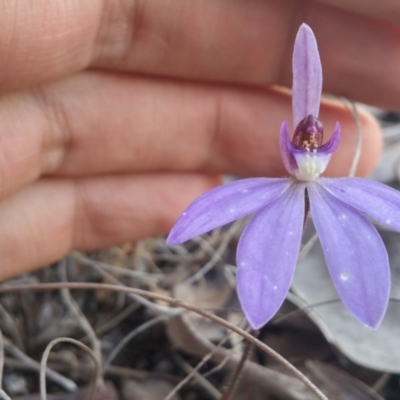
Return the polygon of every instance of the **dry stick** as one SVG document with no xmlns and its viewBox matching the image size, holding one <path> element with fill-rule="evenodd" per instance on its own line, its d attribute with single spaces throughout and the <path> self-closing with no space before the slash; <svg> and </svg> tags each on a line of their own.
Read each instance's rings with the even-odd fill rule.
<svg viewBox="0 0 400 400">
<path fill-rule="evenodd" d="M 239 362 L 236 367 L 229 381 L 227 389 L 222 396 L 220 400 L 231 400 L 233 397 L 240 381 L 246 361 L 250 356 L 254 348 L 254 343 L 247 341 Z M 258 333 L 257 331 L 251 331 L 250 334 L 257 338 Z"/>
<path fill-rule="evenodd" d="M 192 284 L 203 278 L 210 270 L 214 268 L 217 262 L 222 259 L 222 255 L 226 250 L 232 238 L 238 230 L 238 224 L 234 223 L 226 232 L 225 235 L 220 244 L 218 248 L 215 252 L 211 259 L 197 272 L 185 281 L 184 280 L 183 284 Z"/>
<path fill-rule="evenodd" d="M 220 241 L 220 232 L 221 228 L 218 228 L 211 232 L 211 234 L 207 238 L 201 237 L 203 236 L 196 237 L 192 240 L 200 246 L 200 250 L 196 253 L 196 256 L 203 257 L 211 257 L 215 254 L 215 250 L 214 246 L 216 246 Z"/>
<path fill-rule="evenodd" d="M 174 310 L 177 311 L 173 314 L 163 314 L 156 317 L 142 324 L 136 328 L 123 338 L 117 345 L 110 354 L 104 363 L 103 368 L 103 372 L 107 369 L 117 355 L 122 349 L 125 345 L 129 343 L 134 337 L 148 329 L 154 325 L 158 324 L 158 323 L 181 314 L 184 310 Z"/>
<path fill-rule="evenodd" d="M 227 354 L 223 360 L 218 363 L 219 364 L 209 370 L 202 375 L 207 378 L 208 377 L 223 369 L 232 357 L 230 354 Z M 214 354 L 218 349 L 218 347 L 208 354 L 212 357 Z M 237 347 L 235 346 L 231 349 L 235 349 Z M 241 344 L 243 340 L 239 343 Z"/>
<path fill-rule="evenodd" d="M 4 338 L 4 346 L 7 352 L 24 363 L 30 368 L 35 371 L 40 372 L 41 370 L 40 364 L 34 360 L 24 353 L 8 340 Z M 69 392 L 74 392 L 77 388 L 75 382 L 65 377 L 57 372 L 50 369 L 46 369 L 46 374 L 48 379 L 50 379 Z"/>
<path fill-rule="evenodd" d="M 75 345 L 87 352 L 94 361 L 95 367 L 90 385 L 85 396 L 85 400 L 92 400 L 95 393 L 96 388 L 96 384 L 100 381 L 101 373 L 101 366 L 97 357 L 94 353 L 89 347 L 78 341 L 74 339 L 70 338 L 63 337 L 52 340 L 47 346 L 43 354 L 41 362 L 40 379 L 40 390 L 41 400 L 47 400 L 46 383 L 46 366 L 49 355 L 52 347 L 58 343 L 63 342 L 67 342 Z"/>
<path fill-rule="evenodd" d="M 3 400 L 12 400 L 11 397 L 9 397 L 7 393 L 2 389 L 0 391 L 0 398 Z"/>
<path fill-rule="evenodd" d="M 194 368 L 180 357 L 176 356 L 181 364 L 185 372 L 192 375 L 196 381 L 198 385 L 200 385 L 213 399 L 217 400 L 221 397 L 221 392 L 210 382 L 201 374 Z"/>
<path fill-rule="evenodd" d="M 219 348 L 221 346 L 227 341 L 232 334 L 232 332 L 228 334 L 217 344 L 215 349 L 207 354 L 203 358 L 190 372 L 183 380 L 179 382 L 179 384 L 174 387 L 164 399 L 165 400 L 171 400 L 171 399 L 185 384 L 189 382 L 192 378 L 199 370 L 204 364 L 210 360 L 213 355 Z"/>
<path fill-rule="evenodd" d="M 373 385 L 371 386 L 374 391 L 379 392 L 388 381 L 391 377 L 391 374 L 386 372 L 385 372 L 381 374 L 381 375 Z"/>
<path fill-rule="evenodd" d="M 165 380 L 168 382 L 176 383 L 179 382 L 179 378 L 174 376 L 169 375 L 166 373 L 150 371 L 146 371 L 134 369 L 126 367 L 114 366 L 112 365 L 107 368 L 106 374 L 110 376 L 122 377 L 126 377 L 132 379 L 142 381 L 153 378 L 157 380 Z"/>
<path fill-rule="evenodd" d="M 14 342 L 18 348 L 24 350 L 24 344 L 14 319 L 8 311 L 2 304 L 0 301 L 0 315 L 2 315 L 2 322 L 4 322 L 4 328 L 6 328 L 2 330 L 6 333 L 6 336 L 12 337 Z"/>
<path fill-rule="evenodd" d="M 303 374 L 282 356 L 271 348 L 244 330 L 217 316 L 209 312 L 177 299 L 140 289 L 132 288 L 116 285 L 108 284 L 72 282 L 66 283 L 53 283 L 31 284 L 5 286 L 0 287 L 0 293 L 6 293 L 16 291 L 21 291 L 34 290 L 38 291 L 45 290 L 58 290 L 64 287 L 74 290 L 104 290 L 119 291 L 157 300 L 169 303 L 172 306 L 184 308 L 187 310 L 194 312 L 223 326 L 238 334 L 248 341 L 252 343 L 257 347 L 281 364 L 296 377 L 301 381 L 321 400 L 328 400 L 326 396 Z"/>
<path fill-rule="evenodd" d="M 279 324 L 288 319 L 296 315 L 301 313 L 308 314 L 314 311 L 315 308 L 324 306 L 336 303 L 342 301 L 339 299 L 333 299 L 331 300 L 327 300 L 312 304 L 301 306 L 301 308 L 288 312 L 285 314 L 275 317 L 271 322 L 275 325 Z M 305 301 L 300 297 L 290 292 L 287 294 L 287 299 L 299 307 L 299 305 L 295 302 L 302 301 L 305 305 Z"/>
<path fill-rule="evenodd" d="M 162 306 L 163 305 L 156 304 L 137 294 L 132 292 L 128 292 L 129 297 L 141 305 L 150 309 L 157 314 L 168 314 L 176 312 L 168 307 Z M 102 276 L 109 281 L 114 284 L 109 286 L 117 286 L 122 288 L 126 288 L 126 286 L 116 278 L 111 275 L 105 271 L 99 266 L 94 263 L 90 265 Z M 109 285 L 108 283 L 104 285 Z"/>
<path fill-rule="evenodd" d="M 317 233 L 314 233 L 312 237 L 303 245 L 299 253 L 299 258 L 298 256 L 299 261 L 303 259 L 309 252 L 318 240 L 318 236 Z"/>
<path fill-rule="evenodd" d="M 220 362 L 213 368 L 203 374 L 204 378 L 210 376 L 218 371 L 220 371 L 231 358 L 231 354 L 227 354 L 224 359 Z M 243 338 L 241 338 L 240 342 L 236 343 L 237 344 L 231 343 L 232 345 L 231 350 L 236 350 L 243 342 Z M 217 351 L 220 346 L 219 344 L 211 353 L 209 353 L 211 356 Z M 245 324 L 247 324 L 245 319 L 243 319 L 241 323 L 240 322 L 239 327 L 241 327 Z M 225 337 L 230 339 L 232 335 L 233 337 L 233 333 L 232 332 Z M 250 331 L 250 328 L 246 328 L 249 329 Z"/>
<path fill-rule="evenodd" d="M 88 339 L 92 349 L 95 355 L 98 359 L 101 365 L 102 359 L 101 348 L 100 343 L 91 325 L 85 316 L 76 302 L 72 297 L 69 289 L 64 287 L 60 290 L 62 298 L 65 304 L 71 313 L 75 316 L 80 327 L 85 333 Z M 67 274 L 67 259 L 65 258 L 59 263 L 59 274 L 61 282 L 68 283 Z"/>
<path fill-rule="evenodd" d="M 216 348 L 216 350 L 211 359 L 211 363 L 217 363 L 226 362 L 226 366 L 230 371 L 234 370 L 241 357 L 234 353 L 232 349 L 228 350 L 222 347 L 218 348 L 205 338 L 190 321 L 190 319 L 177 317 L 167 325 L 168 335 L 181 351 L 200 357 L 203 357 Z M 308 387 L 301 382 L 291 376 L 284 374 L 285 370 L 280 372 L 265 367 L 248 360 L 245 368 L 243 372 L 243 377 L 248 385 L 259 387 L 260 390 L 264 390 L 280 399 L 303 400 L 316 399 L 308 391 Z M 228 355 L 229 359 L 225 360 Z"/>
<path fill-rule="evenodd" d="M 212 356 L 212 353 L 208 353 L 196 366 L 196 367 L 191 370 L 189 374 L 174 387 L 168 394 L 164 399 L 165 400 L 171 400 L 173 396 L 175 396 L 181 388 L 189 382 L 195 375 L 198 371 L 205 363 L 209 361 Z"/>
<path fill-rule="evenodd" d="M 75 260 L 85 265 L 97 268 L 99 267 L 109 272 L 115 272 L 119 275 L 125 276 L 130 278 L 143 280 L 144 279 L 152 279 L 158 281 L 162 278 L 162 274 L 155 274 L 144 272 L 131 270 L 123 267 L 117 266 L 88 258 L 78 252 L 74 251 L 69 256 Z"/>
<path fill-rule="evenodd" d="M 3 336 L 1 330 L 0 331 L 0 398 L 4 400 L 12 400 L 8 395 L 2 388 L 2 382 L 4 363 L 4 358 L 5 360 L 4 353 L 4 345 Z"/>
<path fill-rule="evenodd" d="M 95 331 L 96 335 L 100 336 L 112 329 L 128 317 L 141 306 L 137 303 L 133 303 L 124 308 L 124 309 L 109 320 L 108 320 L 101 325 L 96 328 Z"/>
</svg>

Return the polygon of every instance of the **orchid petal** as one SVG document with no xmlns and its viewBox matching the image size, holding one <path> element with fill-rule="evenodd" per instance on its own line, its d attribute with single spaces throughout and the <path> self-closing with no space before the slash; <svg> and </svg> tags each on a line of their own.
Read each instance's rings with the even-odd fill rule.
<svg viewBox="0 0 400 400">
<path fill-rule="evenodd" d="M 336 122 L 334 131 L 331 137 L 328 142 L 327 142 L 318 149 L 318 153 L 331 154 L 336 151 L 339 145 L 340 141 L 340 135 L 341 131 L 339 122 Z"/>
<path fill-rule="evenodd" d="M 307 185 L 311 208 L 311 213 L 322 247 L 330 275 L 334 285 L 342 301 L 355 316 L 368 327 L 375 328 L 379 325 L 387 308 L 390 288 L 390 271 L 387 253 L 383 242 L 374 226 L 362 215 L 356 209 L 340 200 L 322 186 L 316 183 Z"/>
<path fill-rule="evenodd" d="M 285 167 L 288 173 L 292 175 L 294 174 L 298 167 L 295 159 L 293 155 L 293 146 L 290 139 L 288 126 L 286 122 L 283 122 L 281 126 L 280 135 L 280 151 L 282 160 Z"/>
<path fill-rule="evenodd" d="M 237 285 L 238 295 L 244 312 L 253 329 L 258 329 L 271 319 L 283 303 L 291 284 L 299 252 L 303 228 L 304 212 L 305 185 L 298 184 L 293 186 L 282 195 L 279 200 L 258 211 L 244 231 L 238 245 L 237 256 Z"/>
<path fill-rule="evenodd" d="M 195 199 L 183 213 L 172 229 L 167 239 L 167 244 L 178 244 L 209 231 L 215 228 L 226 224 L 252 213 L 265 206 L 277 199 L 286 191 L 293 182 L 289 179 L 269 178 L 250 178 L 229 183 L 215 188 L 207 192 Z"/>
<path fill-rule="evenodd" d="M 293 86 L 292 103 L 295 128 L 299 124 L 301 120 L 310 115 L 318 118 L 322 88 L 322 70 L 320 58 L 315 37 L 310 27 L 306 24 L 302 24 L 298 32 L 295 40 L 293 56 Z"/>
<path fill-rule="evenodd" d="M 383 225 L 387 226 L 396 231 L 400 231 L 400 192 L 381 183 L 367 179 L 355 178 L 337 178 L 335 179 L 322 179 L 321 184 L 337 198 L 350 205 L 356 208 L 360 211 Z"/>
</svg>

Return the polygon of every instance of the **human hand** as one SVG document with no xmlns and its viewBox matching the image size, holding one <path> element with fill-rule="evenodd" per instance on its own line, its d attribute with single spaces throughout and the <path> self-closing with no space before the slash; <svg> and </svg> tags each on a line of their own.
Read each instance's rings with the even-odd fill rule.
<svg viewBox="0 0 400 400">
<path fill-rule="evenodd" d="M 167 232 L 178 215 L 193 198 L 219 182 L 219 174 L 278 176 L 285 173 L 278 150 L 279 126 L 284 119 L 291 123 L 291 97 L 271 85 L 291 86 L 291 51 L 295 33 L 301 22 L 307 22 L 315 32 L 321 53 L 324 76 L 324 91 L 391 109 L 400 109 L 400 80 L 396 79 L 399 71 L 400 7 L 384 1 L 371 12 L 362 1 L 346 0 L 342 9 L 327 6 L 328 0 L 317 3 L 291 0 L 188 0 L 128 0 L 88 1 L 71 0 L 33 3 L 29 8 L 25 2 L 4 2 L 0 16 L 0 200 L 0 280 L 56 260 L 72 248 L 93 249 Z M 338 102 L 326 101 L 321 106 L 321 117 L 328 137 L 336 120 L 341 122 L 343 142 L 330 163 L 329 175 L 347 175 L 355 147 L 355 124 L 349 111 Z M 358 173 L 364 176 L 371 170 L 380 154 L 381 142 L 379 127 L 373 118 L 362 113 L 363 150 Z"/>
</svg>

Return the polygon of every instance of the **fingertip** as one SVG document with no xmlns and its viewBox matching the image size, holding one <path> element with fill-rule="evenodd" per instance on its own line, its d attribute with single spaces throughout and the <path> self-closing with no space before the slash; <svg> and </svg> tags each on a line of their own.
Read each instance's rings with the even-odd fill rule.
<svg viewBox="0 0 400 400">
<path fill-rule="evenodd" d="M 195 197 L 221 183 L 222 179 L 219 175 L 165 173 L 149 174 L 114 175 L 71 180 L 65 179 L 43 179 L 21 190 L 0 203 L 0 252 L 2 259 L 2 267 L 0 271 L 0 281 L 51 263 L 62 257 L 71 249 L 88 250 L 104 248 L 149 237 L 167 234 L 180 214 Z"/>
<path fill-rule="evenodd" d="M 383 148 L 383 136 L 381 127 L 377 119 L 364 108 L 360 108 L 359 114 L 360 116 L 362 141 L 361 146 L 361 155 L 360 162 L 356 171 L 356 175 L 361 176 L 369 175 L 376 166 L 382 154 Z"/>
<path fill-rule="evenodd" d="M 351 106 L 336 100 L 324 100 L 321 105 L 321 119 L 324 123 L 324 130 L 327 140 L 333 130 L 336 123 L 339 121 L 341 128 L 341 141 L 338 150 L 333 154 L 331 162 L 327 168 L 326 175 L 331 176 L 348 176 L 355 162 L 357 163 L 355 174 L 357 176 L 365 176 L 369 175 L 377 164 L 382 153 L 383 143 L 382 131 L 377 119 L 361 106 L 357 105 L 354 112 Z"/>
<path fill-rule="evenodd" d="M 198 196 L 221 183 L 223 179 L 218 175 L 214 175 L 191 173 L 156 173 L 152 174 L 135 174 L 116 177 L 86 179 L 79 184 L 81 188 L 78 192 L 83 193 L 80 201 L 82 214 L 80 226 L 76 229 L 74 247 L 83 250 L 98 248 L 103 248 L 128 241 L 134 241 L 150 237 L 168 234 L 179 217 L 188 205 Z"/>
</svg>

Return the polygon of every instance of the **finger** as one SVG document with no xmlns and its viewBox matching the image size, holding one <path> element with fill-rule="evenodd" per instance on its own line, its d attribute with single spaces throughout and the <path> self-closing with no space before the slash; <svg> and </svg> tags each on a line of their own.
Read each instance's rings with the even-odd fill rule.
<svg viewBox="0 0 400 400">
<path fill-rule="evenodd" d="M 375 105 L 399 109 L 400 82 L 397 78 L 400 67 L 399 26 L 314 2 L 242 0 L 231 1 L 225 0 L 175 0 L 172 4 L 163 0 L 108 0 L 101 2 L 62 1 L 58 0 L 45 7 L 26 8 L 24 2 L 12 2 L 6 13 L 0 14 L 0 54 L 7 55 L 0 66 L 0 90 L 22 87 L 55 78 L 90 66 L 167 76 L 262 85 L 276 83 L 291 86 L 291 55 L 295 32 L 301 22 L 308 22 L 314 30 L 319 43 L 325 75 L 324 90 Z M 387 2 L 382 5 L 382 9 L 387 9 Z"/>
<path fill-rule="evenodd" d="M 228 173 L 243 176 L 281 176 L 286 173 L 279 155 L 278 135 L 282 121 L 291 121 L 291 96 L 278 90 L 265 90 L 135 78 L 96 73 L 85 73 L 64 81 L 31 91 L 0 98 L 0 193 L 2 197 L 45 174 L 71 177 L 114 172 L 185 171 L 206 171 L 214 173 Z M 342 142 L 329 170 L 329 174 L 339 176 L 347 175 L 355 147 L 355 123 L 349 111 L 342 105 L 325 101 L 321 109 L 321 116 L 328 139 L 338 119 L 342 127 Z M 370 172 L 379 157 L 381 145 L 380 129 L 375 120 L 361 113 L 363 148 L 358 173 L 364 175 Z"/>
<path fill-rule="evenodd" d="M 0 53 L 2 62 L 0 64 L 0 90 L 5 91 L 29 86 L 54 79 L 85 68 L 89 65 L 94 51 L 98 26 L 100 24 L 106 1 L 54 0 L 48 2 L 44 1 L 14 1 L 0 0 Z"/>
<path fill-rule="evenodd" d="M 0 271 L 0 281 L 18 274 L 55 261 L 72 249 L 90 249 L 106 247 L 124 242 L 167 233 L 179 214 L 194 197 L 220 183 L 220 179 L 216 177 L 191 174 L 157 174 L 159 175 L 119 176 L 77 180 L 43 180 L 38 182 L 0 203 L 0 252 L 2 263 Z"/>
<path fill-rule="evenodd" d="M 382 0 L 378 2 L 374 0 L 315 0 L 321 3 L 353 12 L 359 14 L 365 15 L 374 18 L 378 18 L 396 23 L 400 23 L 400 10 L 399 3 L 395 1 L 389 0 Z"/>
<path fill-rule="evenodd" d="M 199 1 L 175 0 L 173 6 L 163 0 L 136 1 L 137 6 L 134 13 L 136 24 L 130 32 L 131 46 L 120 47 L 119 62 L 115 63 L 115 52 L 98 52 L 91 65 L 159 75 L 225 82 L 232 82 L 261 85 L 279 84 L 290 87 L 292 79 L 291 70 L 292 51 L 295 33 L 302 22 L 307 22 L 313 28 L 319 45 L 324 71 L 324 90 L 335 94 L 344 95 L 355 100 L 392 109 L 399 109 L 400 82 L 398 76 L 400 65 L 400 26 L 320 3 L 293 0 L 275 1 L 241 1 L 211 0 Z M 103 27 L 106 37 L 114 36 L 106 23 Z M 379 3 L 384 10 L 388 3 Z M 400 14 L 400 3 L 395 7 Z"/>
</svg>

